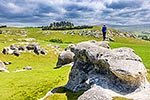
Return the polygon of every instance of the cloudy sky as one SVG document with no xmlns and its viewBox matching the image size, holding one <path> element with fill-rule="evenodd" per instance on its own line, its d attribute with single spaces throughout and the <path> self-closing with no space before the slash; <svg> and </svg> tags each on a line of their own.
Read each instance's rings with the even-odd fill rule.
<svg viewBox="0 0 150 100">
<path fill-rule="evenodd" d="M 123 25 L 144 24 L 150 24 L 150 0 L 0 0 L 0 25 L 17 26 L 34 26 L 49 25 L 49 23 L 56 21 L 68 21 L 72 22 L 76 25 L 97 25 L 106 24 Z"/>
</svg>

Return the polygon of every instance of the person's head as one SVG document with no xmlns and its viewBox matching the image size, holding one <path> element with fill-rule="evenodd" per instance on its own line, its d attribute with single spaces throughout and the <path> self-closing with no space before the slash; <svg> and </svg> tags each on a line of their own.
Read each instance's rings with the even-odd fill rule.
<svg viewBox="0 0 150 100">
<path fill-rule="evenodd" d="M 107 26 L 105 24 L 102 26 Z"/>
</svg>

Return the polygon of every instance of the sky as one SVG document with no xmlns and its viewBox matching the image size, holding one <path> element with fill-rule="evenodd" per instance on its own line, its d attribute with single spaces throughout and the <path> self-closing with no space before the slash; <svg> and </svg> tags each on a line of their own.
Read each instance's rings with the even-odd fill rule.
<svg viewBox="0 0 150 100">
<path fill-rule="evenodd" d="M 150 0 L 0 0 L 0 25 L 15 26 L 21 27 L 24 26 L 44 26 L 56 21 L 68 21 L 73 23 L 76 25 L 103 25 L 101 24 L 123 25 L 150 24 Z"/>
</svg>

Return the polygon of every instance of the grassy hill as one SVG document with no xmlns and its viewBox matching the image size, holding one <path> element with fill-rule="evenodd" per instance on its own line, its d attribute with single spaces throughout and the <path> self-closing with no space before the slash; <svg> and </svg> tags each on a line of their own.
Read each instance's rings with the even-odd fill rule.
<svg viewBox="0 0 150 100">
<path fill-rule="evenodd" d="M 6 30 L 10 31 L 23 30 L 27 31 L 27 35 L 25 36 L 20 35 L 13 33 L 15 34 L 6 34 L 4 33 L 0 34 L 0 50 L 1 52 L 3 48 L 12 44 L 18 44 L 18 42 L 25 42 L 24 38 L 35 38 L 36 40 L 30 42 L 39 42 L 42 48 L 44 48 L 48 51 L 48 55 L 36 55 L 33 53 L 29 52 L 23 53 L 18 57 L 17 57 L 13 55 L 5 55 L 1 53 L 0 54 L 0 60 L 5 61 L 10 61 L 13 63 L 7 66 L 10 73 L 2 73 L 0 72 L 1 81 L 0 82 L 0 100 L 36 100 L 42 97 L 50 90 L 56 87 L 61 86 L 66 84 L 71 67 L 70 66 L 66 66 L 59 69 L 54 69 L 55 66 L 57 61 L 58 53 L 54 54 L 55 50 L 49 46 L 47 46 L 48 44 L 59 45 L 63 50 L 68 45 L 71 43 L 75 43 L 75 44 L 82 41 L 93 40 L 100 41 L 103 39 L 101 38 L 95 38 L 91 36 L 80 36 L 77 34 L 73 35 L 67 34 L 61 34 L 66 31 L 64 31 L 58 30 L 60 31 L 43 31 L 39 28 L 15 28 L 11 27 L 13 28 L 1 28 L 0 30 Z M 129 47 L 134 49 L 136 54 L 140 56 L 142 59 L 144 64 L 148 70 L 149 74 L 148 75 L 150 78 L 150 71 L 149 73 L 150 63 L 150 42 L 139 39 L 128 38 L 118 37 L 114 37 L 115 41 L 116 42 L 110 42 L 111 48 L 122 47 Z M 73 93 L 69 91 L 61 93 L 58 93 L 50 97 L 48 100 L 76 100 L 76 98 L 83 92 L 77 93 Z M 32 66 L 33 70 L 29 71 L 17 72 L 13 72 L 16 70 L 21 69 L 26 66 Z M 55 42 L 51 42 L 49 41 L 53 39 L 62 41 L 61 43 Z M 101 31 L 101 27 L 96 26 L 92 29 Z M 109 29 L 115 31 L 113 32 L 118 32 L 115 30 L 111 29 Z M 73 31 L 77 32 L 80 30 L 75 30 Z M 88 30 L 90 29 L 85 29 Z M 73 30 L 68 30 L 71 31 Z"/>
</svg>

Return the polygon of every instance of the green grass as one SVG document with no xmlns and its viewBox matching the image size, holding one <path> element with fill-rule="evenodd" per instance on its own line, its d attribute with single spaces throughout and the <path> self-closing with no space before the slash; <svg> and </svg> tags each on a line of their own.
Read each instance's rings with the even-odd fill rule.
<svg viewBox="0 0 150 100">
<path fill-rule="evenodd" d="M 112 100 L 132 100 L 134 99 L 130 99 L 122 97 L 116 96 L 115 98 L 114 96 Z"/>
<path fill-rule="evenodd" d="M 46 49 L 49 53 L 46 55 L 35 55 L 34 53 L 30 52 L 23 53 L 18 57 L 17 57 L 13 55 L 4 55 L 0 53 L 0 60 L 5 61 L 11 61 L 12 63 L 11 65 L 7 65 L 8 69 L 9 69 L 10 73 L 0 73 L 1 80 L 0 83 L 0 100 L 37 100 L 37 99 L 42 97 L 50 90 L 56 87 L 62 86 L 66 84 L 68 79 L 68 77 L 71 67 L 69 66 L 63 67 L 59 69 L 54 69 L 55 65 L 56 65 L 57 59 L 58 54 L 54 54 L 54 53 L 53 49 L 47 46 L 47 44 L 59 45 L 63 50 L 65 47 L 71 43 L 75 43 L 75 44 L 82 41 L 93 40 L 101 41 L 102 39 L 103 38 L 98 39 L 91 37 L 83 37 L 76 35 L 68 35 L 60 34 L 64 31 L 51 31 L 51 34 L 47 35 L 44 35 L 42 30 L 39 28 L 8 28 L 6 29 L 13 30 L 23 29 L 28 31 L 28 35 L 27 37 L 23 37 L 14 35 L 10 35 L 0 34 L 0 52 L 4 47 L 9 46 L 14 43 L 16 44 L 18 43 L 17 39 L 24 38 L 35 38 L 37 43 L 38 41 L 42 47 Z M 145 41 L 136 39 L 122 38 L 115 38 L 116 42 L 110 42 L 111 48 L 124 47 L 129 47 L 134 49 L 136 54 L 138 54 L 142 59 L 147 69 L 148 69 L 150 68 L 150 60 L 149 62 L 150 56 L 150 42 Z M 74 93 L 70 91 L 64 91 L 66 92 L 57 93 L 49 97 L 47 100 L 76 100 L 83 92 Z M 33 70 L 29 71 L 19 72 L 14 72 L 14 70 L 19 70 L 26 66 L 32 66 Z M 64 42 L 62 43 L 57 43 L 49 42 L 50 39 L 60 39 Z M 96 26 L 92 29 L 96 29 L 100 30 L 102 28 L 100 27 L 96 27 Z M 148 70 L 148 78 L 150 81 L 150 71 Z M 117 97 L 113 100 L 126 100 L 124 99 L 118 99 L 118 97 Z M 79 30 L 74 30 L 77 31 Z"/>
</svg>

